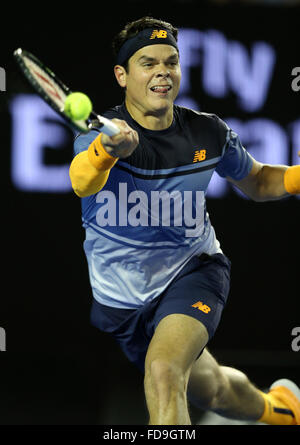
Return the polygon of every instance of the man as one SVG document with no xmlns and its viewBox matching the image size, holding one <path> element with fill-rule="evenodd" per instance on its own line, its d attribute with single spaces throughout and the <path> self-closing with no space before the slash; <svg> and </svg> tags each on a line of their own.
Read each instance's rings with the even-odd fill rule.
<svg viewBox="0 0 300 445">
<path fill-rule="evenodd" d="M 204 194 L 214 171 L 234 184 L 251 198 L 260 201 L 279 199 L 300 191 L 300 166 L 277 166 L 263 165 L 252 158 L 242 146 L 237 135 L 216 115 L 197 112 L 173 105 L 180 86 L 181 75 L 177 42 L 177 30 L 170 24 L 147 16 L 127 25 L 113 41 L 116 55 L 115 76 L 119 84 L 125 91 L 125 103 L 104 113 L 120 128 L 120 133 L 111 138 L 94 127 L 88 134 L 77 137 L 74 144 L 75 156 L 69 170 L 74 191 L 82 200 L 83 224 L 86 229 L 85 249 L 94 299 L 91 316 L 93 325 L 113 335 L 129 359 L 145 373 L 144 388 L 151 424 L 165 424 L 178 425 L 190 424 L 187 399 L 198 406 L 232 418 L 258 420 L 270 424 L 300 424 L 300 391 L 294 383 L 287 380 L 277 381 L 267 395 L 254 386 L 242 372 L 218 364 L 205 347 L 218 325 L 229 291 L 230 262 L 221 249 L 206 211 Z"/>
</svg>

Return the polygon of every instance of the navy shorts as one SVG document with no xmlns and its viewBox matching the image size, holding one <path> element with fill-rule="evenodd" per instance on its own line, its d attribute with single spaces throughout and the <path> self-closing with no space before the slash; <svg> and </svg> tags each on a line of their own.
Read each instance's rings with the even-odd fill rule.
<svg viewBox="0 0 300 445">
<path fill-rule="evenodd" d="M 91 321 L 92 325 L 113 336 L 129 360 L 137 365 L 140 370 L 144 373 L 144 363 L 148 347 L 158 323 L 166 316 L 175 313 L 188 315 L 202 322 L 207 329 L 210 339 L 212 338 L 219 324 L 222 312 L 227 300 L 230 284 L 230 273 L 231 263 L 225 255 L 221 254 L 208 255 L 204 254 L 199 257 L 193 257 L 186 265 L 160 296 L 136 309 L 122 309 L 110 307 L 100 304 L 94 298 L 91 311 Z"/>
</svg>

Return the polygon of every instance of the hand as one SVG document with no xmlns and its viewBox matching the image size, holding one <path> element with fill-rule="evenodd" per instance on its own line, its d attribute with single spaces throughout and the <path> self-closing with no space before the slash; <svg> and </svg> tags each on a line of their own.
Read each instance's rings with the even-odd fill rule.
<svg viewBox="0 0 300 445">
<path fill-rule="evenodd" d="M 109 155 L 120 158 L 125 158 L 131 155 L 139 144 L 139 140 L 138 133 L 129 126 L 126 121 L 115 118 L 111 121 L 119 127 L 120 131 L 117 135 L 111 136 L 111 137 L 105 134 L 102 134 L 101 141 L 103 146 Z"/>
</svg>

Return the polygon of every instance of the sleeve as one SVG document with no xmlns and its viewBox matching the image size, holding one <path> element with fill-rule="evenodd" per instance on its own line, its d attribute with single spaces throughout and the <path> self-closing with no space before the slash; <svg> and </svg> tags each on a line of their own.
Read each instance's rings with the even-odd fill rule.
<svg viewBox="0 0 300 445">
<path fill-rule="evenodd" d="M 74 156 L 75 156 L 81 152 L 87 150 L 90 145 L 93 141 L 99 134 L 100 132 L 96 130 L 91 130 L 91 131 L 85 134 L 79 134 L 75 137 L 74 144 Z"/>
<path fill-rule="evenodd" d="M 246 177 L 250 172 L 252 168 L 253 162 L 252 158 L 244 147 L 243 147 L 238 135 L 222 121 L 219 119 L 227 130 L 226 135 L 226 140 L 223 148 L 221 160 L 219 162 L 216 168 L 216 172 L 222 177 L 229 177 L 237 181 L 242 179 Z"/>
</svg>

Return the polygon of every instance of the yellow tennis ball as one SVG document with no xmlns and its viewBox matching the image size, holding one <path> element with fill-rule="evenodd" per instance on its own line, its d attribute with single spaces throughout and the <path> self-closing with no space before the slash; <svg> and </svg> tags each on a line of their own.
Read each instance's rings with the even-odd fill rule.
<svg viewBox="0 0 300 445">
<path fill-rule="evenodd" d="M 80 92 L 76 92 L 69 94 L 66 98 L 64 106 L 64 111 L 69 118 L 75 121 L 82 120 L 86 120 L 89 116 L 92 110 L 92 104 L 88 96 Z"/>
</svg>

